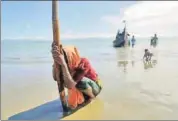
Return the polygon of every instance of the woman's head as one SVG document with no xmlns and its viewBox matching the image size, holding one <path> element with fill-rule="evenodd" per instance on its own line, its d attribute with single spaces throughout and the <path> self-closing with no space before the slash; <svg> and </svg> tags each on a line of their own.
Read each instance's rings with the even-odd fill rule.
<svg viewBox="0 0 178 121">
<path fill-rule="evenodd" d="M 79 81 L 77 80 L 81 80 L 82 76 L 80 75 L 83 75 L 84 71 L 83 69 L 79 68 L 75 68 L 74 71 L 73 75 L 73 79 Z"/>
<path fill-rule="evenodd" d="M 66 54 L 68 63 L 68 68 L 69 66 L 70 71 L 73 71 L 78 65 L 80 61 L 80 56 L 78 51 L 76 47 L 74 46 L 67 46 L 63 48 Z"/>
</svg>

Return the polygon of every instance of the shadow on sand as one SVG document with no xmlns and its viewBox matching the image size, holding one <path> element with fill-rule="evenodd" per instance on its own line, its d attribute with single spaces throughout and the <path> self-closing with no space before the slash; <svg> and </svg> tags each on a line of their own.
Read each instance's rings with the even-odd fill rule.
<svg viewBox="0 0 178 121">
<path fill-rule="evenodd" d="M 104 102 L 98 98 L 96 98 L 92 103 L 86 104 L 89 106 L 83 106 L 86 108 L 81 107 L 82 109 L 77 110 L 71 114 L 67 116 L 63 116 L 63 112 L 61 103 L 59 99 L 46 103 L 32 109 L 16 114 L 8 118 L 8 120 L 54 120 L 65 119 L 63 120 L 74 119 L 74 120 L 81 119 L 79 120 L 83 119 L 86 120 L 92 118 L 96 119 L 100 119 L 100 114 L 101 116 L 103 109 L 104 111 Z"/>
<path fill-rule="evenodd" d="M 61 103 L 59 99 L 52 101 L 41 105 L 35 108 L 19 113 L 12 116 L 7 119 L 10 120 L 45 120 L 43 119 L 48 120 L 54 120 L 61 119 L 63 114 L 62 112 L 63 112 Z"/>
</svg>

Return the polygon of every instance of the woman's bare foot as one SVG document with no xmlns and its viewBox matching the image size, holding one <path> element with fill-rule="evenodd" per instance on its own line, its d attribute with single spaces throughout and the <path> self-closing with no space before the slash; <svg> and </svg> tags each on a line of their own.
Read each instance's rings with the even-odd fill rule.
<svg viewBox="0 0 178 121">
<path fill-rule="evenodd" d="M 89 101 L 91 104 L 95 98 L 90 98 Z"/>
</svg>

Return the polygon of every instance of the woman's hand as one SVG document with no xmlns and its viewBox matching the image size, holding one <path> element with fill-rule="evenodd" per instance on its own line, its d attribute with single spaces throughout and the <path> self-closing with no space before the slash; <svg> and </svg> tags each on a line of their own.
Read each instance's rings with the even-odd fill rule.
<svg viewBox="0 0 178 121">
<path fill-rule="evenodd" d="M 78 65 L 78 68 L 82 70 L 85 70 L 85 66 L 84 63 L 82 63 Z"/>
<path fill-rule="evenodd" d="M 52 47 L 52 52 L 51 50 L 54 61 L 61 65 L 65 65 L 66 63 L 63 55 L 62 55 L 60 50 L 58 46 L 53 42 Z"/>
</svg>

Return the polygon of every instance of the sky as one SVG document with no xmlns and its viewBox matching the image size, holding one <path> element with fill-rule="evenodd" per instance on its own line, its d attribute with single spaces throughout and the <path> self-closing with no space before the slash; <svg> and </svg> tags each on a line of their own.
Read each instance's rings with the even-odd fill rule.
<svg viewBox="0 0 178 121">
<path fill-rule="evenodd" d="M 118 29 L 122 30 L 124 25 L 121 21 L 126 20 L 127 24 L 128 31 L 132 36 L 133 34 L 137 37 L 144 37 L 153 36 L 154 33 L 156 33 L 160 36 L 164 36 L 169 37 L 174 36 L 178 36 L 178 18 L 177 14 L 178 8 L 178 1 L 59 1 L 59 13 L 60 31 L 60 35 L 61 39 L 75 39 L 80 38 L 101 37 L 105 38 L 110 37 L 115 37 Z M 51 11 L 52 1 L 3 1 L 1 5 L 1 39 L 4 40 L 12 39 L 35 40 L 52 40 L 52 15 Z"/>
</svg>

